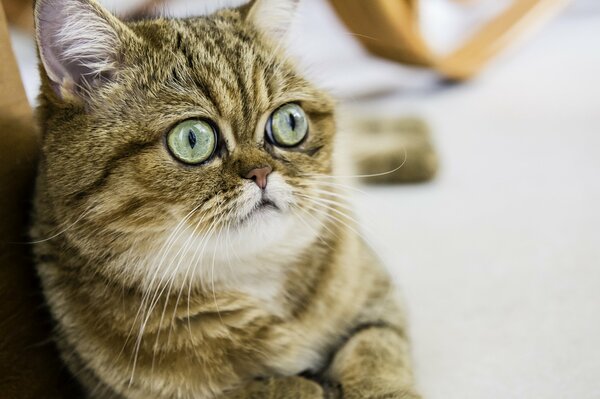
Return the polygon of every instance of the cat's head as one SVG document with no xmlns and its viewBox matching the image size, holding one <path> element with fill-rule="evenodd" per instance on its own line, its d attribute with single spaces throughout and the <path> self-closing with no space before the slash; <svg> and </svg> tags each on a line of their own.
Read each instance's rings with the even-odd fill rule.
<svg viewBox="0 0 600 399">
<path fill-rule="evenodd" d="M 154 19 L 124 23 L 92 0 L 38 0 L 36 6 L 36 27 L 42 75 L 39 117 L 44 139 L 38 196 L 42 195 L 40 212 L 55 224 L 56 231 L 68 227 L 64 234 L 80 244 L 82 253 L 140 251 L 161 258 L 186 257 L 186 263 L 204 257 L 209 249 L 210 256 L 222 258 L 229 247 L 233 253 L 226 256 L 246 258 L 282 249 L 282 256 L 316 238 L 321 212 L 327 203 L 321 199 L 330 186 L 320 184 L 316 176 L 331 173 L 334 131 L 333 104 L 329 97 L 306 80 L 285 56 L 284 38 L 297 5 L 295 0 L 256 0 L 240 8 L 223 10 L 209 16 L 186 19 Z M 164 248 L 176 248 L 179 252 L 166 254 Z"/>
</svg>

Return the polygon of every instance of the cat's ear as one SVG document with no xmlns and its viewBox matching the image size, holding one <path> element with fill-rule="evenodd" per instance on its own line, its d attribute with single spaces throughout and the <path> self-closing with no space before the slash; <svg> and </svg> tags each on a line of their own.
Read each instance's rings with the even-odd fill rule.
<svg viewBox="0 0 600 399">
<path fill-rule="evenodd" d="M 299 0 L 252 0 L 243 8 L 243 12 L 246 16 L 247 20 L 249 21 L 275 41 L 279 41 L 285 38 L 290 28 L 298 8 Z"/>
<path fill-rule="evenodd" d="M 82 97 L 85 93 L 113 78 L 118 68 L 120 51 L 125 37 L 134 35 L 123 23 L 93 0 L 36 0 L 35 11 L 36 38 L 42 65 L 56 93 L 61 97 Z"/>
</svg>

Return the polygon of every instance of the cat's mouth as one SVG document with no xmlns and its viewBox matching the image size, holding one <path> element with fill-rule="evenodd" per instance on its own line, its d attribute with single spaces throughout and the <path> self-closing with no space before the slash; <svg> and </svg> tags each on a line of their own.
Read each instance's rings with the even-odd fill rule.
<svg viewBox="0 0 600 399">
<path fill-rule="evenodd" d="M 241 218 L 239 220 L 238 224 L 241 225 L 247 223 L 251 219 L 272 213 L 277 212 L 281 210 L 274 202 L 265 198 L 263 198 L 253 207 L 254 208 Z"/>
<path fill-rule="evenodd" d="M 272 201 L 268 199 L 261 199 L 261 200 L 255 209 L 256 210 L 258 210 L 264 208 L 272 208 L 276 210 L 279 210 L 279 207 Z"/>
</svg>

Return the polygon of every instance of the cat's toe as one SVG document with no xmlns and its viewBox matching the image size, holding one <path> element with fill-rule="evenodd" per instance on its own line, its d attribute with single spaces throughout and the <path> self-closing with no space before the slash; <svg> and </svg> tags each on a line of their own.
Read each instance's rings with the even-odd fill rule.
<svg viewBox="0 0 600 399">
<path fill-rule="evenodd" d="M 391 392 L 385 392 L 371 393 L 355 391 L 356 392 L 350 392 L 346 391 L 338 398 L 349 399 L 423 399 L 422 396 L 411 389 L 404 389 Z"/>
</svg>

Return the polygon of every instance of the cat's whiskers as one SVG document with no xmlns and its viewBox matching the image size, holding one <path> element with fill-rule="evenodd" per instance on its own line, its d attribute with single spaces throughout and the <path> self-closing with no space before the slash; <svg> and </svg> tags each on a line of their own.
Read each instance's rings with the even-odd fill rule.
<svg viewBox="0 0 600 399">
<path fill-rule="evenodd" d="M 133 357 L 131 369 L 132 368 L 129 386 L 133 383 L 137 362 L 138 354 L 141 346 L 141 342 L 146 325 L 150 316 L 150 313 L 144 311 L 151 294 L 155 290 L 152 286 L 156 285 L 157 290 L 160 286 L 156 284 L 156 280 L 156 279 L 171 246 L 175 243 L 177 238 L 182 234 L 184 225 L 192 216 L 195 212 L 204 205 L 201 203 L 192 209 L 176 226 L 159 251 L 160 261 L 157 265 L 154 273 L 150 278 L 145 291 L 140 302 L 140 306 L 132 323 L 132 328 L 125 341 L 124 346 L 128 344 L 130 336 L 134 329 L 138 318 L 141 317 L 140 324 L 140 329 L 134 347 L 132 355 Z"/>
<path fill-rule="evenodd" d="M 172 333 L 175 322 L 178 307 L 182 296 L 183 291 L 186 285 L 186 283 L 190 269 L 195 268 L 197 250 L 195 250 L 192 259 L 188 264 L 177 298 L 174 308 L 172 316 L 171 321 L 167 342 L 170 342 L 171 333 Z M 189 298 L 188 296 L 188 305 L 187 309 L 188 311 L 188 315 L 187 319 L 189 324 L 190 315 Z M 206 235 L 205 235 L 198 245 L 199 248 L 203 243 L 205 239 Z M 194 278 L 192 274 L 189 285 L 193 284 Z M 195 229 L 192 235 L 195 235 Z M 188 328 L 191 329 L 189 325 L 188 323 Z M 229 214 L 234 210 L 232 209 Z"/>
<path fill-rule="evenodd" d="M 353 212 L 353 207 L 348 204 L 347 202 L 334 199 L 326 198 L 327 197 L 313 196 L 308 194 L 302 193 L 297 193 L 296 195 L 300 197 L 315 200 L 329 204 L 335 206 L 342 208 L 350 212 Z M 323 194 L 326 195 L 328 194 Z"/>
<path fill-rule="evenodd" d="M 62 230 L 55 234 L 49 237 L 43 239 L 26 242 L 22 244 L 38 244 L 50 241 L 60 236 L 65 233 L 72 228 L 91 212 L 95 204 L 90 204 L 75 221 L 70 224 Z"/>
<path fill-rule="evenodd" d="M 230 212 L 230 213 L 227 217 L 228 221 L 227 228 L 227 246 L 228 250 L 231 250 L 238 262 L 242 262 L 242 261 L 237 252 L 236 252 L 231 240 L 231 229 L 233 220 L 231 219 L 231 215 L 235 209 L 233 206 Z M 227 252 L 228 258 L 228 262 L 231 273 L 231 276 L 237 278 L 234 271 L 232 267 L 231 259 L 229 256 L 229 252 Z"/>
<path fill-rule="evenodd" d="M 364 178 L 379 177 L 384 176 L 395 173 L 403 167 L 406 163 L 408 158 L 408 154 L 406 148 L 402 147 L 404 154 L 402 163 L 398 166 L 390 170 L 384 172 L 372 174 L 354 175 L 337 175 L 315 174 L 305 174 L 306 177 L 316 179 L 339 179 L 339 178 L 343 179 Z"/>
<path fill-rule="evenodd" d="M 210 227 L 202 238 L 198 246 L 200 250 L 195 252 L 190 264 L 192 268 L 192 273 L 190 281 L 188 285 L 187 306 L 187 317 L 186 319 L 190 341 L 193 342 L 193 339 L 191 323 L 191 310 L 190 306 L 192 294 L 191 293 L 194 285 L 192 282 L 196 280 L 195 275 L 198 268 L 198 264 L 204 256 L 205 249 L 210 239 L 211 240 L 217 225 L 217 221 L 213 216 Z M 204 282 L 201 275 L 200 280 L 200 285 L 202 290 L 205 290 Z M 196 350 L 196 348 L 192 347 L 198 357 Z"/>
<path fill-rule="evenodd" d="M 344 201 L 348 203 L 351 203 L 351 196 L 337 192 L 338 191 L 320 189 L 318 188 L 311 187 L 308 189 L 312 192 L 311 193 L 324 195 L 328 197 L 337 198 Z"/>
<path fill-rule="evenodd" d="M 330 181 L 320 180 L 305 177 L 302 184 L 306 186 L 321 186 L 321 188 L 326 188 L 331 187 L 337 189 L 359 193 L 366 196 L 371 196 L 370 194 L 352 185 L 342 183 L 334 181 Z M 330 176 L 328 175 L 321 175 L 324 176 Z"/>
<path fill-rule="evenodd" d="M 346 219 L 357 226 L 360 226 L 360 222 L 350 215 L 342 210 L 337 208 L 341 207 L 351 213 L 353 208 L 345 204 L 323 198 L 316 197 L 303 194 L 298 194 L 299 196 L 308 200 L 313 204 L 322 206 L 342 217 Z"/>
<path fill-rule="evenodd" d="M 165 312 L 167 308 L 170 296 L 171 290 L 179 273 L 183 258 L 188 252 L 188 250 L 196 237 L 196 233 L 198 228 L 202 223 L 206 215 L 206 212 L 202 217 L 200 221 L 197 222 L 192 232 L 189 236 L 184 244 L 169 263 L 167 268 L 169 277 L 167 280 L 168 287 L 168 291 L 165 299 L 165 303 L 161 317 L 155 345 L 157 345 L 164 318 Z M 218 222 L 211 215 L 209 229 L 202 238 L 200 245 L 210 237 L 212 231 Z M 187 276 L 191 267 L 196 261 L 196 255 L 191 262 L 188 262 L 185 275 L 181 283 L 183 288 L 186 284 Z M 165 289 L 166 285 L 165 285 L 159 294 L 156 295 L 148 314 L 149 316 L 160 299 Z M 178 259 L 175 268 L 171 271 L 171 267 L 177 258 Z M 191 288 L 193 277 L 189 284 Z M 174 309 L 175 313 L 177 310 L 177 304 Z M 161 281 L 160 285 L 162 286 L 163 282 Z M 153 359 L 153 366 L 154 364 L 154 357 Z"/>
<path fill-rule="evenodd" d="M 220 228 L 213 251 L 211 271 L 211 285 L 214 303 L 220 320 L 223 325 L 225 324 L 222 318 L 221 314 L 217 300 L 215 288 L 214 275 L 215 262 L 217 249 L 218 249 L 221 235 L 223 230 L 224 229 Z M 224 219 L 224 215 L 219 219 L 219 223 Z"/>
<path fill-rule="evenodd" d="M 148 308 L 151 312 L 156 304 L 156 303 L 175 274 L 170 270 L 172 265 L 179 257 L 188 241 L 186 241 L 184 245 L 180 247 L 176 254 L 166 263 L 165 262 L 167 254 L 170 254 L 173 247 L 179 240 L 179 239 L 186 231 L 188 227 L 183 224 L 176 228 L 177 234 L 168 243 L 163 246 L 161 259 L 158 263 L 154 274 L 152 278 L 144 304 L 150 302 Z M 156 280 L 160 271 L 162 274 L 159 281 Z M 206 214 L 205 212 L 201 218 L 199 223 L 205 218 Z M 154 292 L 151 300 L 150 297 L 150 292 Z M 186 223 L 192 215 L 185 220 Z"/>
<path fill-rule="evenodd" d="M 134 262 L 135 256 L 134 258 L 133 253 L 134 249 L 138 249 L 136 245 L 139 239 L 135 238 L 131 245 L 129 250 L 126 256 L 127 259 L 125 264 L 125 268 L 127 271 Z M 116 359 L 119 360 L 125 351 L 127 344 L 128 340 L 130 337 L 133 331 L 135 323 L 132 323 L 132 327 L 126 337 L 125 342 L 120 351 Z M 125 285 L 121 285 L 123 313 L 125 310 L 126 306 L 125 301 Z"/>
<path fill-rule="evenodd" d="M 158 289 L 159 286 L 156 281 L 160 270 L 162 265 L 159 263 L 155 269 L 154 274 L 150 278 L 149 282 L 146 283 L 146 287 L 143 295 L 137 312 L 132 325 L 132 331 L 135 326 L 138 318 L 141 318 L 140 324 L 143 329 L 144 322 L 145 316 L 143 316 L 145 313 L 146 305 L 150 299 L 151 293 L 155 291 L 155 285 Z M 175 237 L 169 237 L 161 250 L 165 250 L 166 245 Z M 178 228 L 177 227 L 171 236 L 175 236 L 177 232 Z M 144 262 L 144 259 L 140 259 L 139 262 Z M 131 331 L 127 338 L 126 343 L 129 338 Z"/>
<path fill-rule="evenodd" d="M 187 316 L 188 330 L 191 338 L 192 338 L 191 327 L 191 310 L 190 306 L 192 289 L 194 285 L 193 283 L 196 279 L 195 275 L 198 267 L 198 263 L 203 259 L 207 244 L 212 237 L 218 224 L 220 219 L 213 217 L 211 219 L 211 224 L 198 244 L 198 249 L 195 250 L 190 263 L 189 264 L 189 268 L 191 268 L 192 273 L 188 287 L 187 310 Z M 205 285 L 201 275 L 200 277 L 200 285 L 202 290 L 205 290 Z M 186 270 L 186 276 L 184 282 L 187 278 L 187 274 L 188 270 Z M 185 288 L 183 285 L 181 289 Z"/>
<path fill-rule="evenodd" d="M 339 217 L 328 212 L 333 208 L 328 205 L 324 205 L 319 203 L 313 202 L 311 199 L 311 204 L 305 206 L 310 210 L 321 213 L 332 221 L 336 222 L 349 229 L 359 237 L 363 239 L 371 248 L 375 248 L 372 242 L 363 233 L 359 231 L 357 227 L 360 227 L 360 224 L 353 219 L 351 220 L 358 225 L 353 226 Z"/>
<path fill-rule="evenodd" d="M 180 221 L 164 243 L 158 253 L 160 259 L 154 271 L 154 274 L 151 276 L 144 294 L 138 314 L 140 313 L 148 300 L 151 292 L 153 291 L 153 286 L 166 257 L 170 250 L 170 248 L 176 241 L 180 235 L 184 226 L 187 221 L 203 204 L 200 204 L 194 208 Z M 134 323 L 137 319 L 138 315 L 137 314 Z"/>
<path fill-rule="evenodd" d="M 166 311 L 167 310 L 171 291 L 176 280 L 184 255 L 186 255 L 189 247 L 193 241 L 197 230 L 202 223 L 205 215 L 203 215 L 197 223 L 196 223 L 192 232 L 186 240 L 184 245 L 179 250 L 166 268 L 170 269 L 175 260 L 178 259 L 175 267 L 173 270 L 169 270 L 170 274 L 169 278 L 166 283 L 168 287 L 167 293 L 164 297 L 164 305 L 156 334 L 155 343 L 153 349 L 153 355 L 151 367 L 151 374 L 154 370 L 156 353 L 158 349 L 158 345 Z M 162 296 L 162 291 L 156 299 L 156 302 L 160 301 L 160 297 Z M 177 303 L 175 306 L 174 312 L 176 312 Z M 150 312 L 154 311 L 152 307 L 149 311 Z M 185 277 L 182 283 L 185 284 Z"/>
<path fill-rule="evenodd" d="M 315 184 L 310 184 L 304 187 L 314 193 L 321 194 L 332 197 L 339 198 L 347 204 L 353 203 L 353 195 L 337 192 L 338 188 L 355 191 L 369 197 L 370 199 L 377 200 L 372 194 L 355 188 L 349 185 L 343 185 L 340 187 L 337 185 L 326 184 L 323 188 L 315 188 L 324 182 L 315 182 Z M 370 208 L 363 208 L 360 210 L 370 216 L 366 220 L 371 220 L 379 218 Z M 359 223 L 361 228 L 370 234 L 374 235 L 374 233 L 370 226 L 363 223 Z M 378 248 L 384 247 L 386 249 L 385 243 L 379 243 Z M 354 207 L 351 208 L 354 212 Z M 330 181 L 325 183 L 331 183 Z"/>
<path fill-rule="evenodd" d="M 358 33 L 344 31 L 343 33 L 349 36 L 354 37 L 364 38 L 377 42 L 381 42 L 382 40 L 382 39 L 367 35 Z"/>
<path fill-rule="evenodd" d="M 176 267 L 176 270 L 169 270 L 175 261 L 175 259 L 179 258 L 178 265 L 179 265 L 184 248 L 185 247 L 187 251 L 190 242 L 189 240 L 194 237 L 197 227 L 201 224 L 211 207 L 208 207 L 197 224 L 193 234 L 188 237 L 184 246 L 180 248 L 176 255 L 171 260 L 167 265 L 167 269 L 163 275 L 160 282 L 156 286 L 157 288 L 146 312 L 146 316 L 144 322 L 141 327 L 138 339 L 139 344 L 136 346 L 135 353 L 136 360 L 139 353 L 142 338 L 145 327 L 162 295 L 167 287 L 169 287 L 169 295 L 172 284 L 168 284 L 177 276 L 179 266 Z M 215 225 L 215 218 L 210 216 L 210 225 L 209 230 L 203 238 L 202 240 L 205 241 L 210 237 Z M 171 244 L 167 252 L 168 253 L 170 249 L 185 231 L 183 228 L 177 235 Z M 161 324 L 163 320 L 164 312 L 161 318 Z M 167 276 L 168 278 L 166 284 L 164 281 Z M 135 369 L 132 369 L 132 380 L 133 378 L 133 373 Z M 163 264 L 162 263 L 158 266 L 162 268 Z M 195 263 L 195 256 L 192 264 Z M 194 209 L 197 210 L 200 206 Z M 202 204 L 205 206 L 208 204 Z M 166 300 L 168 304 L 168 298 Z M 159 330 L 161 326 L 159 324 Z"/>
<path fill-rule="evenodd" d="M 232 207 L 227 214 L 222 216 L 217 223 L 221 229 L 219 232 L 219 236 L 216 241 L 220 241 L 220 236 L 222 233 L 223 226 L 220 226 L 223 220 L 227 220 L 228 224 L 226 225 L 230 226 L 231 222 L 230 217 L 234 211 L 236 207 Z M 191 325 L 189 324 L 191 319 L 190 310 L 191 290 L 188 290 L 187 314 L 188 328 L 191 333 Z M 212 285 L 213 291 L 213 297 L 215 301 L 215 305 L 218 309 L 214 288 L 214 280 Z M 214 270 L 214 253 L 213 255 L 213 272 Z M 195 269 L 192 275 L 192 279 L 194 279 L 194 275 Z M 203 247 L 201 252 L 203 253 L 205 248 Z M 231 263 L 229 266 L 231 270 Z M 220 314 L 219 312 L 219 317 L 221 317 Z M 215 249 L 216 252 L 216 246 Z M 181 296 L 181 291 L 180 294 Z"/>
<path fill-rule="evenodd" d="M 371 234 L 376 234 L 367 226 L 366 226 L 352 216 L 354 212 L 354 208 L 346 202 L 342 202 L 330 199 L 320 197 L 316 197 L 301 193 L 300 192 L 299 196 L 307 199 L 312 201 L 316 201 L 324 206 L 331 205 L 330 209 L 335 213 L 341 216 L 355 224 L 357 226 Z M 343 208 L 338 210 L 336 207 Z M 347 214 L 344 210 L 349 212 Z"/>
<path fill-rule="evenodd" d="M 325 222 L 325 221 L 320 220 L 299 205 L 293 205 L 292 210 L 296 215 L 301 222 L 311 230 L 315 233 L 315 235 L 319 237 L 320 241 L 326 245 L 331 249 L 333 249 L 329 243 L 324 239 L 320 235 L 318 229 L 314 227 L 309 225 L 296 210 L 302 211 L 302 213 L 318 223 L 320 227 L 325 229 L 334 236 L 339 238 L 338 234 L 329 228 Z"/>
</svg>

